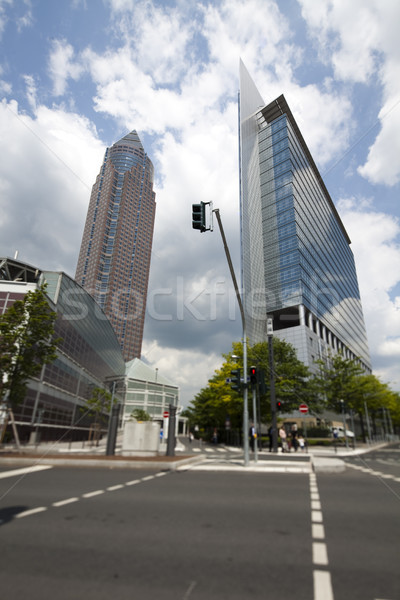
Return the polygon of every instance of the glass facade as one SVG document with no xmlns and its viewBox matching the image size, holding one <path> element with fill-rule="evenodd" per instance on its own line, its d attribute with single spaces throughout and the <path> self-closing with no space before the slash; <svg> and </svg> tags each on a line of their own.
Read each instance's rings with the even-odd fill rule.
<svg viewBox="0 0 400 600">
<path fill-rule="evenodd" d="M 354 259 L 348 236 L 284 97 L 280 97 L 266 107 L 243 64 L 241 62 L 240 112 L 241 223 L 242 229 L 242 274 L 248 335 L 251 345 L 265 338 L 266 318 L 272 316 L 275 334 L 287 340 L 297 348 L 299 358 L 311 368 L 316 359 L 326 356 L 330 348 L 334 351 L 342 351 L 347 357 L 359 360 L 367 372 L 371 369 L 368 347 Z"/>
<path fill-rule="evenodd" d="M 73 280 L 64 273 L 56 272 L 42 272 L 35 270 L 40 274 L 34 287 L 44 282 L 47 284 L 47 294 L 50 306 L 57 314 L 55 325 L 55 337 L 61 339 L 57 346 L 57 357 L 54 362 L 43 367 L 39 376 L 29 380 L 25 400 L 13 410 L 22 441 L 27 443 L 33 430 L 39 431 L 42 440 L 54 440 L 87 439 L 94 418 L 87 415 L 85 401 L 90 398 L 95 387 L 110 389 L 111 382 L 123 379 L 125 374 L 125 364 L 117 337 L 108 319 L 92 297 Z M 32 283 L 7 281 L 0 278 L 0 297 L 4 312 L 14 300 L 21 299 L 32 287 Z"/>
<path fill-rule="evenodd" d="M 143 410 L 149 414 L 153 420 L 163 422 L 163 412 L 168 410 L 170 405 L 178 407 L 179 403 L 179 387 L 175 386 L 172 382 L 144 363 L 137 358 L 127 364 L 126 368 L 124 420 L 129 420 L 134 410 L 139 409 Z"/>
</svg>

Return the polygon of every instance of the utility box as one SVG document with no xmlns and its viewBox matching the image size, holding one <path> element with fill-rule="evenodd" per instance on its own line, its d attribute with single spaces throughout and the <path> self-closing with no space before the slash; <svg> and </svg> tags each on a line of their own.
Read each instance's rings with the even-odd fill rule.
<svg viewBox="0 0 400 600">
<path fill-rule="evenodd" d="M 127 421 L 124 425 L 122 448 L 122 455 L 127 456 L 153 456 L 158 455 L 160 440 L 160 424 L 150 421 L 146 421 L 142 422 L 138 421 Z"/>
</svg>

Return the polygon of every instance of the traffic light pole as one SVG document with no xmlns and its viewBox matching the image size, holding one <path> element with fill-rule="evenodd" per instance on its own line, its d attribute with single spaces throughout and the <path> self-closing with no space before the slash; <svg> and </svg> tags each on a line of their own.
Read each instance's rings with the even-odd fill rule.
<svg viewBox="0 0 400 600">
<path fill-rule="evenodd" d="M 215 213 L 218 223 L 228 263 L 240 311 L 242 321 L 243 337 L 243 375 L 245 380 L 243 387 L 243 437 L 244 459 L 244 466 L 249 466 L 249 434 L 248 411 L 248 396 L 247 373 L 247 340 L 245 315 L 241 298 L 234 270 L 224 232 L 218 208 L 211 211 Z"/>
</svg>

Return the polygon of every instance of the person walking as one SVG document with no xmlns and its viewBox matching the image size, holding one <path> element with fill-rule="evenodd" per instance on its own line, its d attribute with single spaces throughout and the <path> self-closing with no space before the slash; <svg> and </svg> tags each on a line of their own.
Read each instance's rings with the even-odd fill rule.
<svg viewBox="0 0 400 600">
<path fill-rule="evenodd" d="M 282 424 L 279 430 L 279 436 L 281 441 L 282 451 L 283 452 L 285 452 L 287 448 L 287 435 L 283 425 Z"/>
</svg>

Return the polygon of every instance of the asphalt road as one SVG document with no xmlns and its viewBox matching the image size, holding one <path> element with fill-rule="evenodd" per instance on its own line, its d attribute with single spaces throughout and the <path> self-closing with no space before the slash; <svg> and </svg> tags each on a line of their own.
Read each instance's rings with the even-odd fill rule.
<svg viewBox="0 0 400 600">
<path fill-rule="evenodd" d="M 368 457 L 386 478 L 375 474 L 374 469 L 362 470 L 356 460 L 341 474 L 299 474 L 187 471 L 167 472 L 136 470 L 55 467 L 28 473 L 11 473 L 14 469 L 0 467 L 0 512 L 2 545 L 0 590 L 2 598 L 38 600 L 44 598 L 55 600 L 85 599 L 216 600 L 222 599 L 327 600 L 400 600 L 400 466 L 396 449 L 364 457 L 363 469 Z"/>
</svg>

